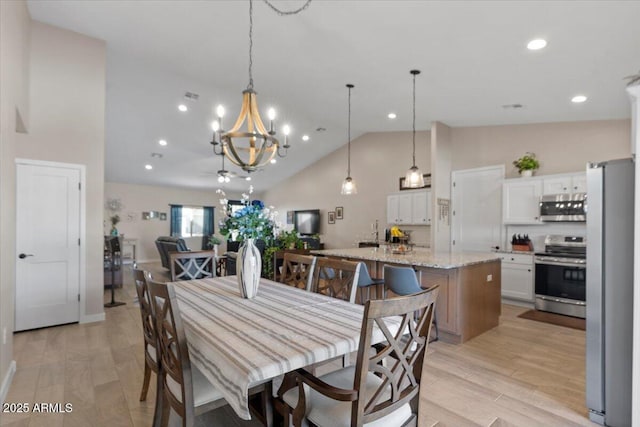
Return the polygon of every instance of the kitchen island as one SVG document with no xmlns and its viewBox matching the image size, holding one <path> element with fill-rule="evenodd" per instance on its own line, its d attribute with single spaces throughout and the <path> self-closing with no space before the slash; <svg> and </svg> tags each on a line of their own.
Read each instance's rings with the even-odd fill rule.
<svg viewBox="0 0 640 427">
<path fill-rule="evenodd" d="M 316 255 L 365 262 L 372 277 L 383 278 L 383 265 L 409 266 L 421 272 L 421 285 L 425 288 L 439 284 L 439 293 L 436 310 L 440 339 L 450 343 L 462 343 L 493 328 L 498 325 L 501 308 L 501 271 L 500 258 L 494 253 L 432 253 L 430 249 L 417 248 L 410 252 L 395 254 L 381 246 L 380 248 L 360 248 L 317 250 L 311 252 Z"/>
</svg>

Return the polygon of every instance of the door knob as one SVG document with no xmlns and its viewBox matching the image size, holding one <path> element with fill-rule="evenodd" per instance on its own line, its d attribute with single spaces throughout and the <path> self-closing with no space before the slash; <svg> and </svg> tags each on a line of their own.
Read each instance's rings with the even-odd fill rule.
<svg viewBox="0 0 640 427">
<path fill-rule="evenodd" d="M 21 253 L 20 255 L 19 253 L 19 258 L 22 259 L 23 259 L 30 256 L 34 256 L 33 254 L 29 254 Z"/>
</svg>

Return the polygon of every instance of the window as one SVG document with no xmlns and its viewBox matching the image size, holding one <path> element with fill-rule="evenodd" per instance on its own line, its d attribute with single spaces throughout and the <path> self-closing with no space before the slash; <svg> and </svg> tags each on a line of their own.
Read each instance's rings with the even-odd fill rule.
<svg viewBox="0 0 640 427">
<path fill-rule="evenodd" d="M 181 214 L 181 226 L 180 237 L 194 237 L 203 236 L 204 210 L 203 208 L 193 207 L 183 207 Z"/>
<path fill-rule="evenodd" d="M 202 237 L 202 250 L 210 248 L 208 242 L 210 237 L 214 232 L 214 208 L 209 206 L 200 207 L 196 206 L 185 206 L 171 204 L 170 236 L 186 238 L 191 237 Z"/>
</svg>

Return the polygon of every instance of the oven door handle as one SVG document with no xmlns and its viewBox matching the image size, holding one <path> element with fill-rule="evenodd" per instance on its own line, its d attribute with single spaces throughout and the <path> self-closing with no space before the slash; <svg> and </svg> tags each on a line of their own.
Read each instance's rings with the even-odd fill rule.
<svg viewBox="0 0 640 427">
<path fill-rule="evenodd" d="M 577 267 L 586 268 L 586 262 L 582 260 L 579 262 L 566 262 L 556 261 L 541 259 L 536 258 L 535 260 L 535 264 L 539 264 L 550 265 L 568 267 Z"/>
<path fill-rule="evenodd" d="M 573 300 L 556 297 L 553 297 L 544 295 L 540 295 L 536 294 L 536 298 L 547 301 L 556 302 L 567 304 L 569 304 L 579 306 L 585 306 L 587 302 L 581 301 Z"/>
</svg>

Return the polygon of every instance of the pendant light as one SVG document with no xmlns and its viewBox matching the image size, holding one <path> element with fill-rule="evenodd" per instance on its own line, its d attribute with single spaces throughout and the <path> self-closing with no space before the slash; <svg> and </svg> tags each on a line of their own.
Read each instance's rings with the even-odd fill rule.
<svg viewBox="0 0 640 427">
<path fill-rule="evenodd" d="M 350 134 L 351 116 L 351 89 L 355 86 L 352 84 L 347 84 L 346 86 L 348 89 L 348 163 L 347 176 L 342 184 L 341 194 L 346 195 L 357 194 L 357 187 L 355 182 L 352 178 L 350 172 L 350 148 L 351 138 Z"/>
<path fill-rule="evenodd" d="M 424 187 L 424 178 L 422 173 L 416 165 L 416 144 L 415 139 L 416 135 L 415 124 L 416 117 L 415 110 L 415 102 L 416 96 L 415 83 L 416 75 L 420 74 L 420 70 L 411 70 L 410 72 L 413 76 L 413 118 L 412 131 L 413 153 L 413 163 L 411 167 L 407 172 L 405 177 L 404 186 L 406 188 L 420 188 Z"/>
</svg>

